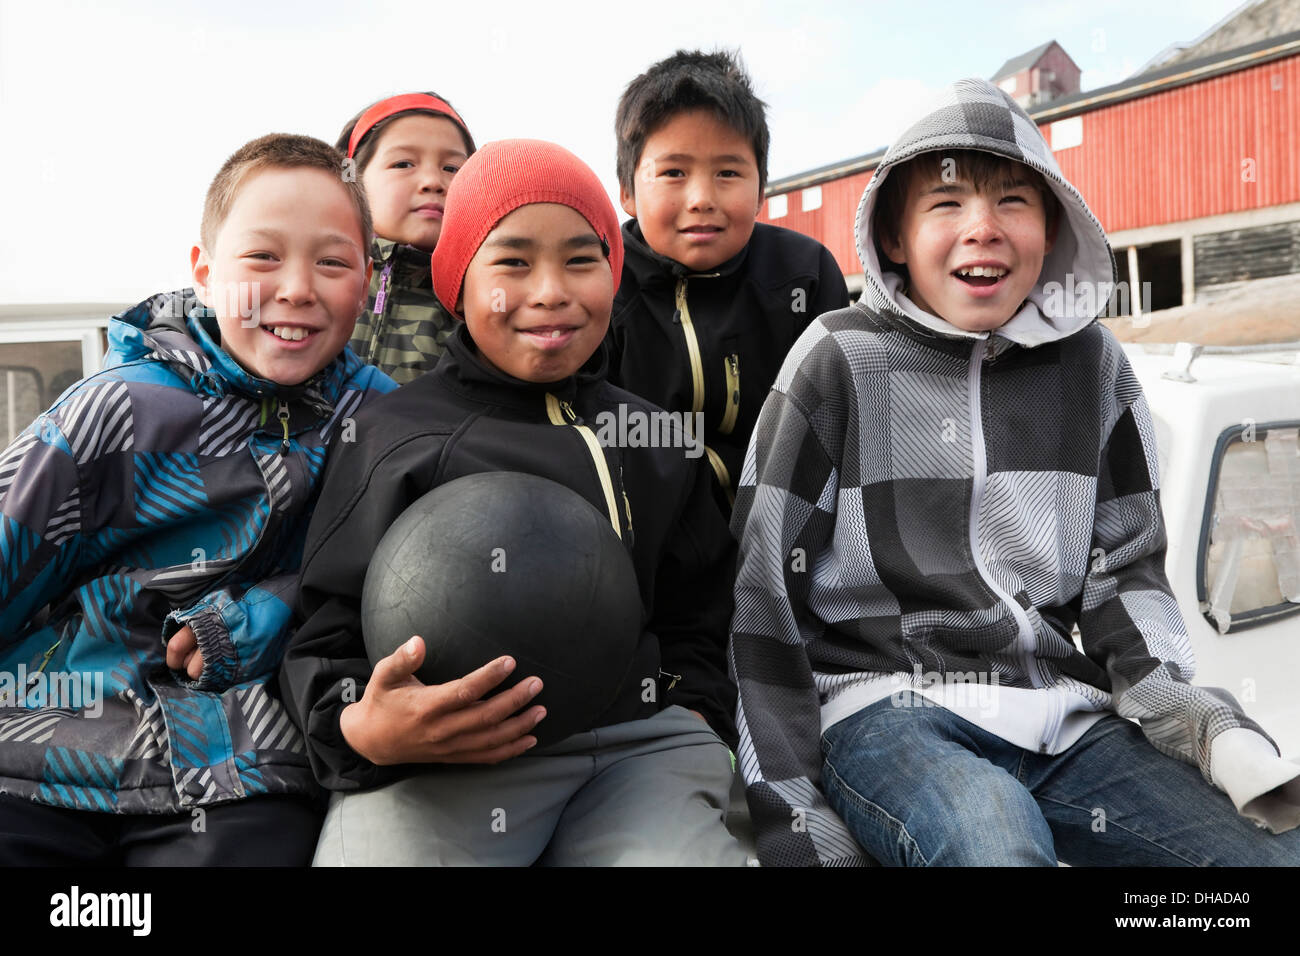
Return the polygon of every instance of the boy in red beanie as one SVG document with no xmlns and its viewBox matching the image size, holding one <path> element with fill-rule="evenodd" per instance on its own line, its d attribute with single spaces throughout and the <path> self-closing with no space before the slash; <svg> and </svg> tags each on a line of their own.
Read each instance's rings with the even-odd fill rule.
<svg viewBox="0 0 1300 956">
<path fill-rule="evenodd" d="M 443 230 L 433 258 L 433 288 L 446 308 L 462 320 L 437 368 L 380 401 L 356 419 L 356 440 L 332 456 L 305 550 L 299 606 L 305 622 L 290 645 L 282 674 L 284 697 L 307 735 L 310 760 L 320 782 L 334 792 L 315 858 L 318 865 L 431 864 L 744 864 L 745 852 L 722 824 L 732 773 L 734 690 L 724 670 L 734 545 L 710 492 L 709 479 L 683 428 L 664 432 L 676 442 L 620 442 L 592 425 L 667 414 L 606 382 L 602 348 L 623 258 L 617 218 L 596 175 L 573 155 L 553 144 L 518 139 L 488 145 L 470 158 L 450 187 Z M 446 684 L 425 686 L 413 676 L 426 652 L 419 636 L 372 667 L 363 646 L 360 602 L 369 559 L 391 522 L 431 488 L 464 475 L 497 470 L 524 472 L 561 482 L 609 518 L 636 567 L 644 621 L 635 658 L 613 703 L 593 727 L 536 750 L 532 729 L 546 717 L 544 707 L 527 705 L 542 687 L 535 676 L 493 695 L 515 664 L 506 656 Z"/>
</svg>

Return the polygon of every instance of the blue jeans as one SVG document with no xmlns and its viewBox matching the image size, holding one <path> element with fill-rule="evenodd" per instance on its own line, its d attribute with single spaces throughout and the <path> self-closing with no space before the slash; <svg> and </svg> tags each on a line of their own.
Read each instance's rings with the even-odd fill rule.
<svg viewBox="0 0 1300 956">
<path fill-rule="evenodd" d="M 909 706 L 899 706 L 889 697 L 829 727 L 823 735 L 823 787 L 829 803 L 868 853 L 885 865 L 914 866 L 1055 866 L 1058 859 L 1073 866 L 1283 866 L 1300 866 L 1300 828 L 1275 836 L 1239 815 L 1226 795 L 1206 782 L 1197 768 L 1158 752 L 1134 723 L 1111 714 L 1096 723 L 1068 750 L 1055 756 L 1026 751 L 909 692 L 903 695 Z"/>
</svg>

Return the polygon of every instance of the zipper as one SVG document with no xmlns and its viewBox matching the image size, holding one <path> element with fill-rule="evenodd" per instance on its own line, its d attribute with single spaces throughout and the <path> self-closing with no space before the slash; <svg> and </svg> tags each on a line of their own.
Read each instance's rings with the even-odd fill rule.
<svg viewBox="0 0 1300 956">
<path fill-rule="evenodd" d="M 61 639 L 58 639 L 44 653 L 40 665 L 36 670 L 28 675 L 28 681 L 27 685 L 22 692 L 25 699 L 26 692 L 32 689 L 36 684 L 36 679 L 38 675 L 44 672 L 55 652 L 61 644 Z M 8 698 L 7 692 L 5 695 L 0 695 L 0 705 L 4 705 Z"/>
<path fill-rule="evenodd" d="M 698 340 L 687 303 L 687 277 L 678 278 L 675 295 L 676 308 L 680 318 L 691 367 L 693 396 L 692 413 L 700 413 L 704 407 L 704 386 L 703 371 Z"/>
<path fill-rule="evenodd" d="M 971 549 L 977 571 L 994 594 L 1010 608 L 1018 626 L 1018 642 L 1024 661 L 1026 672 L 1033 687 L 1042 688 L 1046 686 L 1033 653 L 1036 648 L 1036 640 L 1027 615 L 1016 600 L 993 579 L 985 564 L 980 550 L 978 533 L 980 505 L 983 497 L 987 478 L 987 462 L 982 423 L 980 383 L 982 366 L 990 340 L 977 341 L 972 351 L 968 372 L 968 394 L 973 462 L 971 505 L 968 530 Z M 1046 738 L 1040 740 L 1040 752 L 1046 748 Z"/>
<path fill-rule="evenodd" d="M 627 523 L 628 539 L 629 546 L 633 545 L 635 541 L 630 504 L 630 501 L 627 495 L 622 463 L 620 461 L 619 468 L 619 484 L 624 506 L 625 514 Z"/>
<path fill-rule="evenodd" d="M 569 403 L 558 399 L 554 394 L 547 392 L 546 397 L 546 407 L 549 420 L 555 425 L 568 425 L 574 427 L 587 445 L 597 471 L 606 502 L 607 512 L 614 530 L 621 540 L 623 536 L 618 513 L 612 478 L 601 446 L 594 433 L 586 426 L 581 423 Z M 630 529 L 630 507 L 629 509 L 629 531 Z"/>
<path fill-rule="evenodd" d="M 726 495 L 729 505 L 734 505 L 734 494 L 731 487 L 731 482 L 728 469 L 718 454 L 706 445 L 704 447 L 708 460 L 714 471 Z"/>
<path fill-rule="evenodd" d="M 289 410 L 287 402 L 282 399 L 279 402 L 279 408 L 277 414 L 277 418 L 281 423 L 283 434 L 280 452 L 281 456 L 285 455 L 290 449 Z"/>
<path fill-rule="evenodd" d="M 381 334 L 384 325 L 383 316 L 390 287 L 393 262 L 396 252 L 396 247 L 393 254 L 385 265 L 381 275 L 372 312 L 373 323 L 370 353 L 368 359 L 368 363 L 372 363 L 378 351 Z"/>
<path fill-rule="evenodd" d="M 731 434 L 738 416 L 740 400 L 740 379 L 738 353 L 733 353 L 724 360 L 724 372 L 726 381 L 727 401 L 723 418 L 719 428 L 720 434 Z"/>
</svg>

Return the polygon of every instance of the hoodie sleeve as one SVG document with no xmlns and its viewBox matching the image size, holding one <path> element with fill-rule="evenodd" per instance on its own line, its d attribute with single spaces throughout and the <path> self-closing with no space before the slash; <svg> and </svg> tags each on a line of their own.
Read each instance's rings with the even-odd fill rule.
<svg viewBox="0 0 1300 956">
<path fill-rule="evenodd" d="M 399 769 L 377 766 L 353 751 L 343 736 L 339 722 L 343 707 L 362 698 L 372 670 L 362 638 L 360 605 L 366 573 L 373 554 L 387 529 L 415 498 L 432 485 L 432 472 L 438 457 L 421 437 L 402 439 L 387 448 L 381 421 L 358 419 L 357 429 L 369 438 L 356 443 L 334 443 L 308 535 L 300 579 L 298 610 L 302 623 L 288 644 L 280 675 L 282 695 L 291 715 L 305 734 L 309 760 L 319 783 L 332 790 L 352 790 L 375 786 L 397 776 Z"/>
<path fill-rule="evenodd" d="M 740 542 L 729 660 L 738 689 L 739 757 L 761 862 L 765 865 L 846 865 L 866 862 L 866 858 L 838 815 L 829 807 L 821 788 L 821 703 L 806 645 L 824 632 L 825 625 L 809 605 L 812 579 L 831 558 L 840 474 L 839 457 L 826 449 L 836 415 L 824 407 L 816 417 L 785 383 L 785 369 L 763 407 L 746 456 L 731 525 Z M 793 374 L 804 382 L 846 380 L 824 371 L 804 378 L 802 364 Z"/>
<path fill-rule="evenodd" d="M 1227 690 L 1192 685 L 1196 667 L 1185 625 L 1164 571 L 1166 535 L 1159 503 L 1157 453 L 1153 423 L 1139 383 L 1121 350 L 1116 359 L 1112 405 L 1105 420 L 1113 421 L 1101 450 L 1090 563 L 1084 581 L 1079 625 L 1085 652 L 1108 669 L 1115 709 L 1123 717 L 1138 719 L 1149 741 L 1161 752 L 1199 767 L 1206 780 L 1231 794 L 1239 811 L 1259 795 L 1243 777 L 1265 778 L 1248 770 L 1259 762 L 1250 756 L 1238 759 L 1243 750 L 1281 763 L 1276 747 Z M 1212 751 L 1232 751 L 1212 764 Z"/>
</svg>

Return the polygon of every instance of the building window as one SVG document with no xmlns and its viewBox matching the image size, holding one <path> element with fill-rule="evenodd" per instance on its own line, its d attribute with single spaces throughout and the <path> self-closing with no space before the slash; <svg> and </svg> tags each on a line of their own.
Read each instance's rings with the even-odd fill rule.
<svg viewBox="0 0 1300 956">
<path fill-rule="evenodd" d="M 1226 430 L 1218 439 L 1211 467 L 1210 487 L 1198 551 L 1197 590 L 1202 612 L 1222 635 L 1300 612 L 1300 421 L 1265 424 L 1248 423 Z"/>
<path fill-rule="evenodd" d="M 769 197 L 768 202 L 768 218 L 774 220 L 782 218 L 786 216 L 788 209 L 788 194 L 784 194 Z"/>
<path fill-rule="evenodd" d="M 1083 133 L 1082 116 L 1076 116 L 1050 124 L 1049 135 L 1052 151 L 1057 152 L 1079 146 L 1083 143 Z"/>
<path fill-rule="evenodd" d="M 822 189 L 820 185 L 802 189 L 801 203 L 803 212 L 811 212 L 821 207 L 822 203 Z"/>
</svg>

